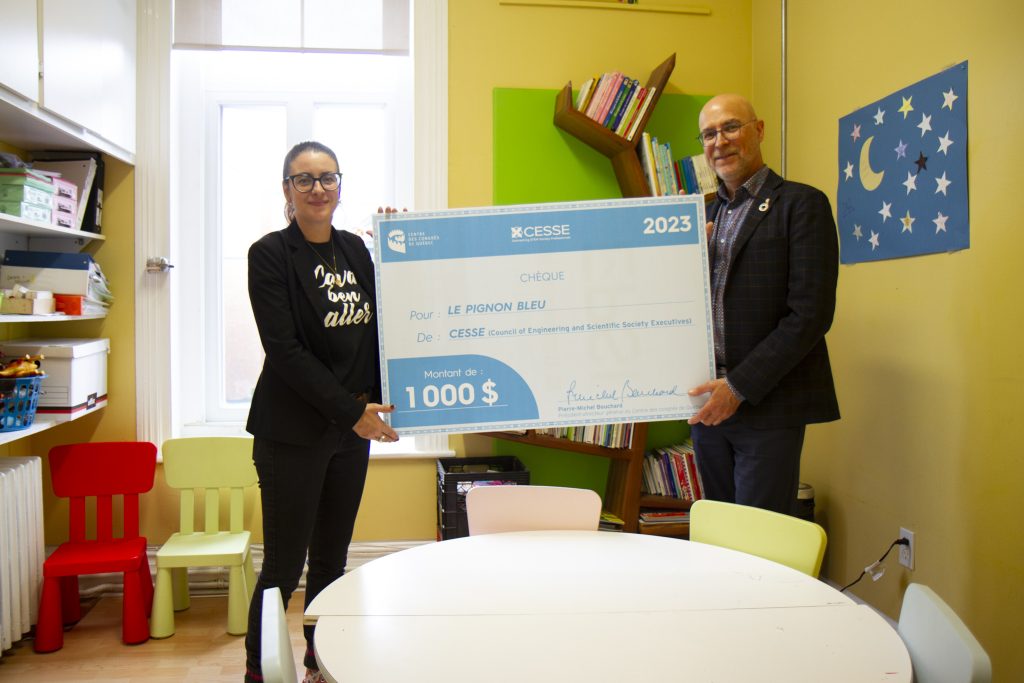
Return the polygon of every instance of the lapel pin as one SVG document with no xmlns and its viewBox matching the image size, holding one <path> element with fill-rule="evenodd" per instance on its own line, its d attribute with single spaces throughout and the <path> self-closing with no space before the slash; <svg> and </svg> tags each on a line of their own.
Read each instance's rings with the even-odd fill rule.
<svg viewBox="0 0 1024 683">
<path fill-rule="evenodd" d="M 766 212 L 769 208 L 770 198 L 769 199 L 765 199 L 763 203 L 759 205 L 758 210 L 762 212 Z"/>
</svg>

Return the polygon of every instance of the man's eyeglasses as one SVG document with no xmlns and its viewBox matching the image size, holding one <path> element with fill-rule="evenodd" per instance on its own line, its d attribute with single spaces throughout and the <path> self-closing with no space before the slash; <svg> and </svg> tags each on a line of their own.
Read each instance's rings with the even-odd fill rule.
<svg viewBox="0 0 1024 683">
<path fill-rule="evenodd" d="M 731 121 L 725 124 L 721 128 L 715 129 L 708 129 L 701 131 L 696 138 L 705 146 L 710 146 L 716 142 L 719 133 L 727 140 L 733 140 L 737 138 L 742 128 L 750 123 L 754 123 L 758 120 L 756 119 L 742 123 L 735 121 Z"/>
<path fill-rule="evenodd" d="M 337 172 L 332 173 L 326 173 L 318 177 L 314 177 L 306 173 L 302 173 L 290 176 L 286 176 L 285 180 L 290 181 L 294 189 L 299 192 L 304 193 L 310 192 L 318 181 L 325 192 L 335 191 L 340 185 L 342 174 Z"/>
</svg>

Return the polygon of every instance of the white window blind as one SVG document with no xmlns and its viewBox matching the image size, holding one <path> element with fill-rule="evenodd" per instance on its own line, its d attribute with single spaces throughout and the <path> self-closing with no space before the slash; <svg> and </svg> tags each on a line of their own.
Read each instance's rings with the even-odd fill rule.
<svg viewBox="0 0 1024 683">
<path fill-rule="evenodd" d="M 173 47 L 177 49 L 319 51 L 408 55 L 410 39 L 410 0 L 174 0 Z"/>
</svg>

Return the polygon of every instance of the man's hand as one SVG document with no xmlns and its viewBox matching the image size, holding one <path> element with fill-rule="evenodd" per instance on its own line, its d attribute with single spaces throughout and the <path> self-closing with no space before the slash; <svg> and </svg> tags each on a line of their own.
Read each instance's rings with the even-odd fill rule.
<svg viewBox="0 0 1024 683">
<path fill-rule="evenodd" d="M 688 420 L 688 424 L 703 424 L 709 426 L 716 426 L 730 417 L 735 413 L 741 402 L 732 391 L 724 378 L 716 379 L 693 388 L 687 393 L 691 396 L 698 396 L 704 394 L 710 394 L 710 398 L 698 412 Z"/>
<path fill-rule="evenodd" d="M 709 220 L 706 224 L 706 238 L 708 242 L 710 242 L 714 227 L 714 222 Z"/>
</svg>

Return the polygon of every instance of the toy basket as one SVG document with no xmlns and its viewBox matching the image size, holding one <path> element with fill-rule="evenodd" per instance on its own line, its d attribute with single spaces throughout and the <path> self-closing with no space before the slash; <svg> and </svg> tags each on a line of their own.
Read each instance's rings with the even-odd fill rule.
<svg viewBox="0 0 1024 683">
<path fill-rule="evenodd" d="M 41 382 L 45 375 L 16 378 L 6 378 L 0 377 L 0 432 L 7 432 L 25 429 L 32 425 L 35 417 Z"/>
</svg>

